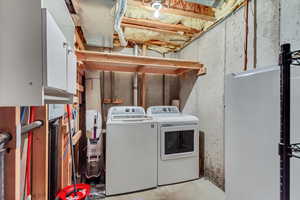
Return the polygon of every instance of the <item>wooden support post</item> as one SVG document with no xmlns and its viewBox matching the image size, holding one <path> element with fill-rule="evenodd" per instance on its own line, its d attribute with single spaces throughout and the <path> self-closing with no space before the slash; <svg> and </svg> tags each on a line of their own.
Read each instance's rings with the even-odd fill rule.
<svg viewBox="0 0 300 200">
<path fill-rule="evenodd" d="M 41 107 L 37 107 L 35 117 L 38 120 L 44 120 L 44 125 L 38 129 L 34 131 L 33 135 L 32 150 L 32 200 L 48 200 L 48 109 L 46 105 Z"/>
<path fill-rule="evenodd" d="M 12 141 L 9 142 L 8 147 L 10 149 L 9 153 L 5 155 L 5 184 L 4 188 L 5 192 L 5 199 L 10 200 L 20 200 L 20 164 L 21 160 L 20 145 L 21 141 L 20 130 L 20 107 L 0 107 L 0 128 L 2 131 L 9 132 L 12 136 Z"/>
</svg>

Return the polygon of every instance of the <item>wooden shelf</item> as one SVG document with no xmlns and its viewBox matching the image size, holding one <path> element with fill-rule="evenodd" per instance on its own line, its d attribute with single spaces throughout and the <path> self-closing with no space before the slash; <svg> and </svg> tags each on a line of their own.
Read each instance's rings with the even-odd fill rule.
<svg viewBox="0 0 300 200">
<path fill-rule="evenodd" d="M 106 104 L 123 104 L 124 103 L 122 99 L 104 99 L 103 103 Z"/>
<path fill-rule="evenodd" d="M 201 63 L 194 61 L 183 60 L 177 59 L 171 59 L 150 57 L 123 55 L 106 53 L 90 51 L 76 51 L 77 58 L 79 62 L 83 63 L 85 69 L 90 70 L 116 71 L 123 72 L 134 72 L 145 73 L 164 74 L 181 75 L 187 72 L 192 71 L 197 71 L 198 75 L 202 75 L 206 73 L 205 67 Z"/>
</svg>

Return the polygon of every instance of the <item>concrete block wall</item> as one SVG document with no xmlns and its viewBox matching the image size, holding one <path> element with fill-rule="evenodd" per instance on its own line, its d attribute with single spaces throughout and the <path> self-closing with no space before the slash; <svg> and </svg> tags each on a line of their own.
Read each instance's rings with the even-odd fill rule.
<svg viewBox="0 0 300 200">
<path fill-rule="evenodd" d="M 178 54 L 178 58 L 195 60 L 201 62 L 207 67 L 208 71 L 207 75 L 198 77 L 192 75 L 188 79 L 180 78 L 180 92 L 181 108 L 184 112 L 193 114 L 199 117 L 200 120 L 201 130 L 205 132 L 205 172 L 206 176 L 220 187 L 224 189 L 224 119 L 224 95 L 225 79 L 227 74 L 237 72 L 243 71 L 244 37 L 245 33 L 244 24 L 244 13 L 245 9 L 241 8 L 215 27 L 196 40 L 180 52 Z M 293 49 L 300 49 L 300 0 L 257 0 L 257 33 L 256 37 L 257 67 L 263 67 L 277 64 L 280 50 L 280 44 L 286 42 L 291 42 Z M 254 48 L 253 44 L 254 38 L 254 1 L 251 0 L 249 10 L 249 24 L 248 69 L 253 69 L 254 64 Z"/>
</svg>

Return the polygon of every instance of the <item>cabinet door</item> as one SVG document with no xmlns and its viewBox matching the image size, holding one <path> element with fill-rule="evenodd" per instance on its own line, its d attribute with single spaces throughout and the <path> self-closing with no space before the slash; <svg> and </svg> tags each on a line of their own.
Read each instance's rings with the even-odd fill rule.
<svg viewBox="0 0 300 200">
<path fill-rule="evenodd" d="M 76 94 L 77 72 L 77 59 L 76 55 L 75 55 L 73 50 L 69 49 L 68 52 L 68 60 L 67 77 L 67 92 L 71 93 L 72 94 Z"/>
<path fill-rule="evenodd" d="M 75 39 L 74 35 L 75 31 L 75 26 L 70 13 L 64 0 L 42 0 L 42 7 L 47 9 L 51 14 L 60 28 L 62 32 L 63 32 L 65 36 L 67 41 L 72 48 L 74 48 Z"/>
<path fill-rule="evenodd" d="M 62 32 L 51 15 L 46 9 L 42 9 L 43 17 L 43 34 L 44 36 L 43 40 L 44 44 L 43 47 L 44 63 L 44 67 L 46 74 L 44 74 L 45 82 L 45 86 L 49 88 L 57 89 L 67 91 L 67 47 L 68 45 L 64 36 Z"/>
</svg>

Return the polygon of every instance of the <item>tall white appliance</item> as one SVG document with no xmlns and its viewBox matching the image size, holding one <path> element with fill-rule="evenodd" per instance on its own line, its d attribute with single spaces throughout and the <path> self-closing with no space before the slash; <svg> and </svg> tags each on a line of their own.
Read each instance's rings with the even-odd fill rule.
<svg viewBox="0 0 300 200">
<path fill-rule="evenodd" d="M 142 107 L 112 107 L 109 111 L 108 116 L 106 138 L 106 195 L 113 195 L 153 188 L 157 187 L 157 124 L 150 118 L 146 116 L 145 111 Z"/>
<path fill-rule="evenodd" d="M 229 75 L 226 80 L 225 103 L 225 186 L 226 200 L 279 200 L 280 194 L 280 158 L 278 154 L 278 145 L 280 141 L 280 70 L 279 66 L 274 66 L 236 74 Z M 292 68 L 291 93 L 291 143 L 300 143 L 300 67 Z M 291 200 L 296 200 L 300 199 L 300 160 L 296 159 L 292 159 L 291 164 Z"/>
<path fill-rule="evenodd" d="M 192 180 L 199 178 L 199 121 L 197 117 L 190 115 L 181 114 L 176 106 L 154 106 L 147 109 L 147 115 L 153 118 L 157 123 L 158 141 L 157 139 L 158 147 L 157 159 L 158 165 L 158 185 L 164 185 L 177 183 Z"/>
</svg>

